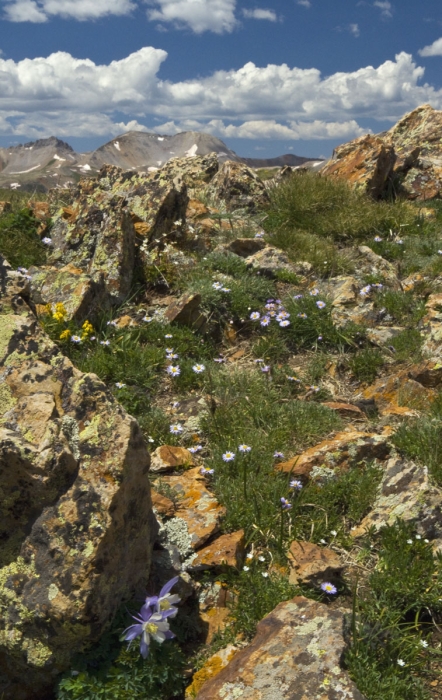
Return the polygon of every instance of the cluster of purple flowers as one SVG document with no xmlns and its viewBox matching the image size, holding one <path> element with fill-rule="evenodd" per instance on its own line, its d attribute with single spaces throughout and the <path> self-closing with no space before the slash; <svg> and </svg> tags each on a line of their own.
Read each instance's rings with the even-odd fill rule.
<svg viewBox="0 0 442 700">
<path fill-rule="evenodd" d="M 129 641 L 129 648 L 134 639 L 140 636 L 140 652 L 144 660 L 148 655 L 151 638 L 160 643 L 175 636 L 169 629 L 168 618 L 174 618 L 179 610 L 174 605 L 180 601 L 180 597 L 176 594 L 171 595 L 170 592 L 173 587 L 178 581 L 178 576 L 172 579 L 163 586 L 158 596 L 147 597 L 141 609 L 138 614 L 132 616 L 136 623 L 130 626 L 123 632 L 122 641 Z"/>
<path fill-rule="evenodd" d="M 265 308 L 265 313 L 261 316 L 260 311 L 253 311 L 250 315 L 250 319 L 254 321 L 259 321 L 261 326 L 264 327 L 268 326 L 273 319 L 279 323 L 280 327 L 286 327 L 290 325 L 290 320 L 289 322 L 290 314 L 285 309 L 280 299 L 268 299 Z"/>
</svg>

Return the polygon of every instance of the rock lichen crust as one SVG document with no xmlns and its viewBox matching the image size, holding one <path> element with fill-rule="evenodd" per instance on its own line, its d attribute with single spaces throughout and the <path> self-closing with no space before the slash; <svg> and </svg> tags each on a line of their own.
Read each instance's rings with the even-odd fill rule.
<svg viewBox="0 0 442 700">
<path fill-rule="evenodd" d="M 318 602 L 300 596 L 280 604 L 258 624 L 257 633 L 251 644 L 237 653 L 226 667 L 204 684 L 197 696 L 197 700 L 308 700 L 365 700 L 340 664 L 345 645 L 343 632 L 344 618 L 342 613 Z"/>
<path fill-rule="evenodd" d="M 43 332 L 21 296 L 24 286 L 2 258 L 0 264 L 0 399 L 0 695 L 6 700 L 24 700 L 49 697 L 55 677 L 68 668 L 72 654 L 98 639 L 123 599 L 137 590 L 142 593 L 147 580 L 155 531 L 148 477 L 149 456 L 138 424 L 115 400 L 96 375 L 82 373 L 62 354 Z"/>
</svg>

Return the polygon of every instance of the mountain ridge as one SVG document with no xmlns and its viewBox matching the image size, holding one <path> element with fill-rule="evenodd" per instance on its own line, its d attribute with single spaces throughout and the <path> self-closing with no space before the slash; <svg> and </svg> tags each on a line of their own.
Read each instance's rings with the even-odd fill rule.
<svg viewBox="0 0 442 700">
<path fill-rule="evenodd" d="M 54 136 L 0 149 L 0 187 L 15 189 L 45 191 L 54 187 L 66 187 L 76 183 L 82 177 L 96 174 L 104 164 L 115 165 L 125 170 L 150 171 L 156 170 L 172 158 L 199 155 L 206 155 L 211 152 L 216 152 L 220 161 L 231 160 L 244 163 L 252 168 L 281 167 L 285 165 L 298 166 L 310 161 L 318 161 L 322 160 L 288 154 L 268 159 L 243 158 L 230 149 L 221 139 L 206 133 L 189 131 L 171 135 L 146 132 L 129 131 L 119 135 L 90 152 L 78 153 L 66 142 Z"/>
</svg>

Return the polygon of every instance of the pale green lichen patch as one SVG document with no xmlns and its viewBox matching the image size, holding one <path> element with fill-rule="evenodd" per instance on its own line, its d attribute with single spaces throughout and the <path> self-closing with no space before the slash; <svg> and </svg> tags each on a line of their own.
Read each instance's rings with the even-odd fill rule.
<svg viewBox="0 0 442 700">
<path fill-rule="evenodd" d="M 27 658 L 28 664 L 38 668 L 44 667 L 47 661 L 48 661 L 52 658 L 53 654 L 51 650 L 41 642 L 39 640 L 31 639 L 23 646 L 26 650 L 27 654 Z"/>
<path fill-rule="evenodd" d="M 8 348 L 10 341 L 13 336 L 13 334 L 17 327 L 17 317 L 14 315 L 8 314 L 10 315 L 0 315 L 0 359 L 4 358 Z"/>
<path fill-rule="evenodd" d="M 13 409 L 17 402 L 11 391 L 8 386 L 3 381 L 0 385 L 0 425 L 5 422 L 6 418 L 6 414 Z"/>
<path fill-rule="evenodd" d="M 51 601 L 58 595 L 59 591 L 59 590 L 55 584 L 50 584 L 49 588 L 48 589 L 48 599 Z"/>
</svg>

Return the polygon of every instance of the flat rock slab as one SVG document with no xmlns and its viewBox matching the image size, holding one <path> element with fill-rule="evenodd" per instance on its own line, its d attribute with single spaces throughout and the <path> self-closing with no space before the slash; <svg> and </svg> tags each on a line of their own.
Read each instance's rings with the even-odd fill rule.
<svg viewBox="0 0 442 700">
<path fill-rule="evenodd" d="M 187 471 L 180 475 L 173 476 L 165 475 L 161 477 L 162 482 L 168 485 L 177 495 L 179 502 L 175 516 L 186 524 L 190 538 L 190 545 L 194 550 L 198 549 L 219 530 L 221 520 L 226 510 L 220 505 L 212 493 L 207 489 L 206 480 L 200 473 L 200 466 Z"/>
<path fill-rule="evenodd" d="M 295 274 L 295 267 L 290 261 L 286 253 L 277 248 L 269 246 L 266 247 L 254 254 L 247 257 L 246 262 L 251 268 L 266 276 L 274 277 L 277 272 L 284 271 Z"/>
<path fill-rule="evenodd" d="M 317 585 L 323 582 L 336 580 L 339 576 L 343 568 L 339 555 L 331 549 L 319 546 L 313 543 L 305 541 L 293 541 L 291 544 L 287 554 L 290 566 L 290 575 L 289 580 L 291 584 L 303 583 Z"/>
<path fill-rule="evenodd" d="M 224 565 L 238 568 L 242 563 L 244 556 L 244 531 L 240 530 L 233 533 L 223 535 L 219 537 L 210 544 L 199 550 L 189 569 L 190 570 L 200 570 L 216 568 Z"/>
<path fill-rule="evenodd" d="M 351 463 L 356 463 L 364 459 L 386 459 L 389 453 L 389 448 L 387 440 L 391 430 L 386 430 L 380 434 L 355 431 L 337 433 L 334 437 L 327 439 L 305 451 L 305 452 L 275 466 L 278 471 L 290 472 L 295 476 L 308 477 L 315 466 L 326 466 L 331 468 L 338 467 L 343 470 Z"/>
<path fill-rule="evenodd" d="M 394 415 L 411 416 L 416 415 L 416 411 L 426 409 L 431 402 L 437 397 L 437 391 L 433 388 L 428 388 L 418 381 L 410 377 L 410 370 L 405 370 L 386 378 L 381 378 L 363 392 L 364 399 L 373 399 L 381 415 Z M 415 376 L 420 377 L 419 368 Z M 435 382 L 437 374 L 433 375 Z M 425 369 L 422 370 L 425 376 Z"/>
<path fill-rule="evenodd" d="M 377 530 L 386 525 L 393 525 L 398 518 L 415 522 L 419 533 L 430 540 L 442 540 L 442 489 L 433 485 L 428 477 L 428 469 L 393 456 L 387 463 L 384 477 L 379 488 L 378 496 L 370 512 L 357 527 L 351 530 L 351 536 L 358 537 L 365 534 L 368 528 L 373 527 Z"/>
<path fill-rule="evenodd" d="M 195 328 L 199 328 L 205 323 L 205 318 L 199 308 L 201 301 L 201 295 L 188 293 L 178 299 L 173 301 L 167 308 L 165 312 L 165 317 L 169 323 L 174 322 L 183 325 L 191 326 Z"/>
<path fill-rule="evenodd" d="M 170 471 L 176 468 L 188 466 L 193 466 L 194 462 L 191 452 L 185 448 L 177 446 L 162 445 L 153 452 L 151 456 L 151 472 L 158 473 Z"/>
<path fill-rule="evenodd" d="M 323 604 L 301 597 L 297 597 L 281 604 L 258 624 L 256 636 L 250 645 L 236 654 L 230 663 L 213 678 L 208 680 L 197 695 L 197 700 L 317 700 L 365 700 L 340 664 L 345 647 L 343 634 L 344 618 L 342 613 Z"/>
</svg>

